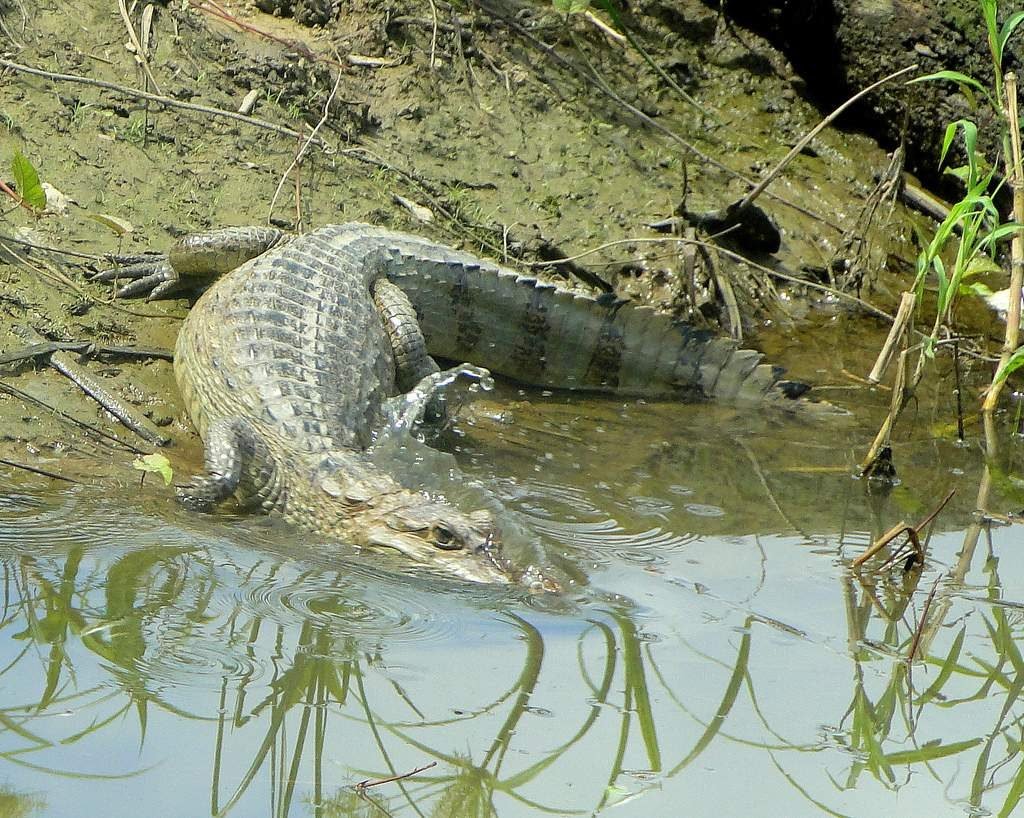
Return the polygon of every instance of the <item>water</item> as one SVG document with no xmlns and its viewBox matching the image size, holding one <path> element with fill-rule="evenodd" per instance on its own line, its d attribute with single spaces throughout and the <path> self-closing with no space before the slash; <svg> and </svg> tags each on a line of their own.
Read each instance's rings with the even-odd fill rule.
<svg viewBox="0 0 1024 818">
<path fill-rule="evenodd" d="M 454 477 L 469 492 L 486 492 L 505 509 L 515 549 L 540 550 L 570 585 L 561 597 L 418 576 L 260 518 L 192 515 L 132 483 L 118 488 L 56 485 L 42 478 L 4 472 L 0 506 L 0 815 L 139 816 L 555 815 L 609 813 L 621 816 L 1009 815 L 1017 809 L 1024 782 L 1020 753 L 1024 563 L 1016 528 L 977 529 L 972 514 L 982 461 L 978 448 L 937 439 L 929 415 L 899 452 L 902 484 L 886 497 L 871 497 L 851 475 L 877 420 L 877 406 L 861 407 L 855 420 L 825 424 L 714 407 L 681 407 L 523 395 L 507 388 L 477 397 L 455 440 Z M 901 519 L 917 522 L 951 489 L 958 492 L 938 520 L 922 573 L 856 576 L 848 564 L 876 536 Z M 996 490 L 1004 509 L 1013 507 L 1013 440 L 1000 459 Z M 355 789 L 354 785 L 420 770 L 407 778 Z M 921 661 L 905 662 L 914 642 Z"/>
</svg>

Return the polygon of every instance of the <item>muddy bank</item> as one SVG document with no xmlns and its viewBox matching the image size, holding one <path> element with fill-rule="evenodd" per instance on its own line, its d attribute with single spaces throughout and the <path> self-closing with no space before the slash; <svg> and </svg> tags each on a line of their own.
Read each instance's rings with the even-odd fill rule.
<svg viewBox="0 0 1024 818">
<path fill-rule="evenodd" d="M 3 18 L 11 56 L 20 64 L 139 89 L 203 109 L 163 105 L 94 85 L 8 73 L 0 93 L 0 155 L 27 154 L 46 181 L 69 198 L 65 210 L 36 219 L 21 210 L 8 213 L 4 233 L 26 230 L 42 245 L 93 253 L 165 249 L 182 233 L 212 226 L 269 222 L 296 230 L 357 219 L 423 234 L 575 288 L 600 287 L 668 309 L 691 321 L 756 336 L 762 329 L 786 335 L 818 299 L 847 308 L 816 290 L 797 290 L 797 302 L 772 297 L 796 278 L 831 286 L 839 271 L 856 271 L 844 282 L 885 285 L 908 269 L 914 217 L 887 200 L 875 211 L 889 157 L 866 137 L 834 130 L 822 132 L 759 201 L 781 230 L 781 249 L 755 260 L 785 277 L 775 278 L 730 256 L 687 252 L 647 225 L 678 213 L 714 210 L 740 198 L 753 180 L 773 166 L 820 115 L 795 92 L 801 83 L 781 55 L 748 31 L 722 26 L 715 12 L 696 1 L 636 8 L 630 31 L 665 74 L 657 74 L 607 19 L 577 15 L 567 20 L 544 6 L 438 7 L 436 18 L 415 4 L 359 0 L 325 26 L 310 28 L 244 4 L 231 5 L 226 17 L 179 4 L 153 7 L 145 67 L 135 58 L 124 19 L 109 4 L 95 0 L 78 6 L 6 4 Z M 82 260 L 35 252 L 4 265 L 4 298 L 0 303 L 0 341 L 5 352 L 23 345 L 11 330 L 25 323 L 49 339 L 170 348 L 189 299 L 153 304 L 113 302 L 110 288 L 86 282 Z M 0 396 L 6 451 L 13 459 L 63 462 L 75 451 L 95 462 L 93 437 L 41 408 L 54 405 L 108 430 L 111 419 L 57 373 L 24 362 L 4 379 L 42 401 L 28 410 L 24 397 Z M 83 365 L 170 436 L 175 466 L 194 466 L 199 450 L 179 403 L 167 361 L 86 361 Z M 798 376 L 819 382 L 841 377 L 816 355 L 781 360 Z M 227 118 L 209 110 L 235 111 L 247 97 L 256 123 Z M 284 128 L 308 134 L 315 126 L 318 139 L 295 161 L 302 140 L 282 134 Z M 549 259 L 579 255 L 575 264 L 549 265 Z M 139 38 L 142 13 L 131 21 Z"/>
<path fill-rule="evenodd" d="M 859 90 L 908 65 L 917 64 L 921 75 L 951 69 L 974 77 L 987 86 L 992 84 L 992 67 L 985 30 L 976 0 L 933 0 L 927 3 L 899 0 L 779 0 L 757 4 L 725 3 L 725 16 L 756 29 L 787 56 L 806 85 L 807 94 L 826 108 L 833 108 Z M 976 110 L 953 83 L 927 83 L 911 85 L 891 83 L 860 104 L 846 122 L 874 134 L 887 145 L 896 145 L 905 137 L 908 150 L 908 167 L 934 185 L 943 182 L 937 167 L 946 124 L 963 117 L 978 120 L 988 150 L 996 146 L 991 130 L 992 112 L 983 104 Z M 1020 69 L 1021 60 L 1019 37 L 1009 41 L 1005 69 Z M 1018 9 L 1012 3 L 1002 3 L 1004 18 Z"/>
</svg>

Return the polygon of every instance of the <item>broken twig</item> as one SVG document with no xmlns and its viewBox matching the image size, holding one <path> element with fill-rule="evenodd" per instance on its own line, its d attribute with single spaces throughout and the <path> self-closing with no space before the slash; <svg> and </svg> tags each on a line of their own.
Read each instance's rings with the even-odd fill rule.
<svg viewBox="0 0 1024 818">
<path fill-rule="evenodd" d="M 356 792 L 361 794 L 372 787 L 405 779 L 429 769 L 433 768 L 438 764 L 435 760 L 405 773 L 396 775 L 381 779 L 365 779 L 351 786 Z"/>
<path fill-rule="evenodd" d="M 62 351 L 55 351 L 50 354 L 48 361 L 49 365 L 73 382 L 87 395 L 92 398 L 123 425 L 147 442 L 155 445 L 164 446 L 170 442 L 170 438 L 160 432 L 150 420 L 116 397 L 94 376 L 74 361 L 69 353 Z M 46 341 L 39 334 L 29 327 L 25 326 L 14 329 L 23 339 L 37 343 Z"/>
<path fill-rule="evenodd" d="M 78 484 L 80 481 L 44 469 L 13 461 L 4 458 L 0 458 L 0 463 L 11 467 L 27 471 L 42 476 L 57 480 Z"/>
<path fill-rule="evenodd" d="M 922 520 L 916 525 L 912 526 L 903 521 L 895 525 L 879 538 L 862 554 L 854 560 L 852 564 L 854 568 L 858 568 L 890 544 L 898 537 L 904 533 L 908 535 L 908 540 L 914 547 L 918 559 L 923 563 L 924 557 L 924 550 L 920 542 L 920 534 L 937 516 L 955 494 L 955 488 L 950 490 L 942 501 Z M 883 569 L 901 556 L 902 548 L 882 564 Z"/>
</svg>

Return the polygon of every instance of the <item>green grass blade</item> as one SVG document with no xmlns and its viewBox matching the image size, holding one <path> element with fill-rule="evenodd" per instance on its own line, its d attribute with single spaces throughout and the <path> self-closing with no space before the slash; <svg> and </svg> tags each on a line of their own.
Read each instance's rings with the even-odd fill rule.
<svg viewBox="0 0 1024 818">
<path fill-rule="evenodd" d="M 921 747 L 913 750 L 902 751 L 890 754 L 885 757 L 888 764 L 893 766 L 929 762 L 945 757 L 961 753 L 978 745 L 982 741 L 981 737 L 943 745 L 939 740 L 927 743 Z"/>
</svg>

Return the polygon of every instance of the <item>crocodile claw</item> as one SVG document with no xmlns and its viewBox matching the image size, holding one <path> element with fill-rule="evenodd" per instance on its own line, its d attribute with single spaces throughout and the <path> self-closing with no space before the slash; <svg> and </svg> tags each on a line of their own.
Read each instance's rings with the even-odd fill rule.
<svg viewBox="0 0 1024 818">
<path fill-rule="evenodd" d="M 177 273 L 171 265 L 166 255 L 149 253 L 135 256 L 112 256 L 107 258 L 116 266 L 91 275 L 89 280 L 95 282 L 111 282 L 130 281 L 118 289 L 114 295 L 118 298 L 131 298 L 144 296 L 149 300 L 155 300 L 167 297 L 181 289 L 182 285 Z"/>
</svg>

